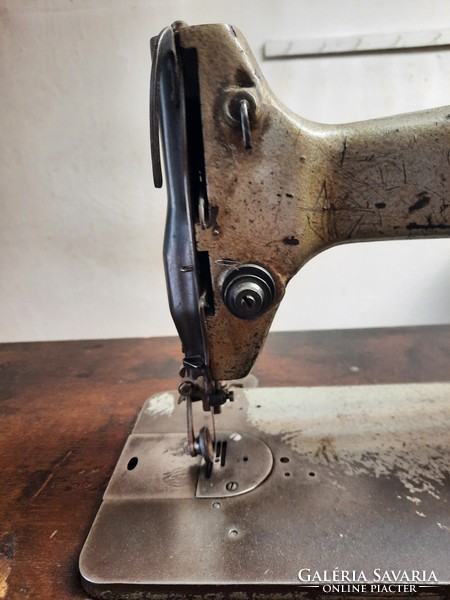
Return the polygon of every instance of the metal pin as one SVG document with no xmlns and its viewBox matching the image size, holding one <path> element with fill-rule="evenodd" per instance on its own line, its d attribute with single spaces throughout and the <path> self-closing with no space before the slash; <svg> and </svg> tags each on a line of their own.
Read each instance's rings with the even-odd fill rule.
<svg viewBox="0 0 450 600">
<path fill-rule="evenodd" d="M 214 408 L 212 405 L 210 408 L 212 422 L 213 438 L 213 444 L 214 450 L 216 447 L 216 429 L 215 425 Z"/>
<path fill-rule="evenodd" d="M 249 109 L 250 107 L 248 99 L 242 99 L 239 104 L 240 108 L 240 119 L 242 135 L 243 143 L 245 149 L 251 149 L 251 139 L 250 128 Z"/>
<path fill-rule="evenodd" d="M 207 225 L 206 220 L 205 201 L 204 197 L 200 194 L 199 201 L 198 209 L 199 213 L 199 219 L 202 230 L 206 229 Z"/>
</svg>

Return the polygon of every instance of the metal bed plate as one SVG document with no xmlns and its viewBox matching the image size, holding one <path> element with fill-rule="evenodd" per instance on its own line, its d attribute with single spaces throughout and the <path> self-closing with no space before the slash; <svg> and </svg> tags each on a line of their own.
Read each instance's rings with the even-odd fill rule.
<svg viewBox="0 0 450 600">
<path fill-rule="evenodd" d="M 424 585 L 450 584 L 450 383 L 418 384 L 300 388 L 258 388 L 235 391 L 235 401 L 226 405 L 216 421 L 223 440 L 236 433 L 263 441 L 274 460 L 253 490 L 237 495 L 227 495 L 227 484 L 255 468 L 257 448 L 249 457 L 244 450 L 228 455 L 225 475 L 218 478 L 222 485 L 206 497 L 197 497 L 204 466 L 182 453 L 185 422 L 184 405 L 178 405 L 176 392 L 167 392 L 147 399 L 116 468 L 80 558 L 80 571 L 86 591 L 100 598 L 173 598 L 207 593 L 216 598 L 244 598 L 289 593 L 299 597 L 324 591 L 323 585 L 363 584 L 388 583 L 395 577 L 413 582 L 416 592 L 434 590 Z M 207 424 L 209 416 L 198 410 L 197 425 Z"/>
</svg>

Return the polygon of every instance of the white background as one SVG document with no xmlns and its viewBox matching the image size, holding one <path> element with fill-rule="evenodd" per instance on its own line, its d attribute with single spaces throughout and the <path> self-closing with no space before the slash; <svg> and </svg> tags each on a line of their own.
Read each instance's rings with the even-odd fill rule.
<svg viewBox="0 0 450 600">
<path fill-rule="evenodd" d="M 236 25 L 247 38 L 274 92 L 291 108 L 308 119 L 325 122 L 344 122 L 450 104 L 450 50 L 325 58 L 262 61 L 262 47 L 265 40 L 319 36 L 426 30 L 450 28 L 450 3 L 445 0 L 292 0 L 228 1 L 173 0 L 0 0 L 0 215 L 0 341 L 149 336 L 175 334 L 167 306 L 161 258 L 162 236 L 165 213 L 165 192 L 152 189 L 148 134 L 149 38 L 177 18 L 191 23 L 226 22 Z M 276 319 L 274 329 L 318 329 L 450 322 L 450 240 L 347 245 L 328 251 L 311 261 L 293 281 Z"/>
</svg>

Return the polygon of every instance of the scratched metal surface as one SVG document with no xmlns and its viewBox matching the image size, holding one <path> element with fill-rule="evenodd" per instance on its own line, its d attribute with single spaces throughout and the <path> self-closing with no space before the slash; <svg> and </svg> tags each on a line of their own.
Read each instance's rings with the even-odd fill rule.
<svg viewBox="0 0 450 600">
<path fill-rule="evenodd" d="M 257 356 L 288 282 L 302 266 L 317 253 L 333 245 L 355 241 L 427 237 L 448 237 L 450 233 L 450 107 L 371 121 L 341 125 L 322 125 L 306 121 L 292 113 L 277 100 L 267 85 L 243 36 L 233 28 L 225 25 L 180 27 L 179 36 L 181 47 L 195 49 L 197 56 L 205 166 L 209 211 L 212 217 L 206 228 L 196 225 L 196 242 L 198 251 L 208 251 L 214 292 L 214 314 L 207 317 L 208 346 L 213 379 L 220 380 L 242 377 L 249 371 Z M 265 315 L 244 324 L 229 312 L 223 302 L 220 291 L 226 275 L 233 265 L 256 263 L 268 269 L 274 277 L 277 289 L 274 305 Z M 244 147 L 239 127 L 232 127 L 224 116 L 224 107 L 230 95 L 243 90 L 253 95 L 257 108 L 251 124 L 251 150 Z"/>
<path fill-rule="evenodd" d="M 172 490 L 166 473 L 164 499 L 150 473 L 151 484 L 137 499 L 125 491 L 123 498 L 103 503 L 80 559 L 80 569 L 87 589 L 96 596 L 145 598 L 190 589 L 190 593 L 240 591 L 244 598 L 246 589 L 267 594 L 273 585 L 279 594 L 295 589 L 300 568 L 323 571 L 338 568 L 373 573 L 373 569 L 433 571 L 440 583 L 450 584 L 450 443 L 450 383 L 301 388 L 257 388 L 238 392 L 236 401 L 227 405 L 220 418 L 220 428 L 245 431 L 263 439 L 272 450 L 275 465 L 267 480 L 250 493 L 230 498 L 219 498 L 219 508 L 213 500 L 190 497 L 183 482 L 181 495 L 178 475 L 174 472 Z M 164 393 L 147 400 L 134 429 L 133 434 L 184 432 L 184 412 L 173 393 Z M 136 477 L 146 479 L 136 466 Z"/>
</svg>

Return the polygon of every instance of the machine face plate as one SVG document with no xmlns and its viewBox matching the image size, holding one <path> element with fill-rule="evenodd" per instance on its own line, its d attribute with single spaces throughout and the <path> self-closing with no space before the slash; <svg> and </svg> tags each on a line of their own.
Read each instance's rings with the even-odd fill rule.
<svg viewBox="0 0 450 600">
<path fill-rule="evenodd" d="M 235 401 L 226 405 L 217 420 L 221 440 L 236 444 L 236 431 L 248 445 L 228 454 L 226 472 L 217 469 L 211 494 L 199 462 L 183 454 L 185 406 L 178 405 L 176 392 L 160 394 L 147 400 L 122 453 L 80 558 L 80 570 L 86 591 L 101 598 L 159 598 L 210 593 L 220 599 L 239 592 L 239 598 L 285 592 L 301 596 L 316 591 L 320 581 L 304 581 L 316 572 L 332 577 L 333 571 L 363 574 L 367 582 L 378 582 L 385 572 L 419 573 L 420 584 L 450 584 L 450 384 L 446 383 L 303 388 L 260 388 L 235 391 Z M 257 462 L 261 461 L 259 480 L 249 492 L 232 495 L 226 484 L 251 472 Z M 195 421 L 207 423 L 209 416 L 199 413 Z"/>
</svg>

